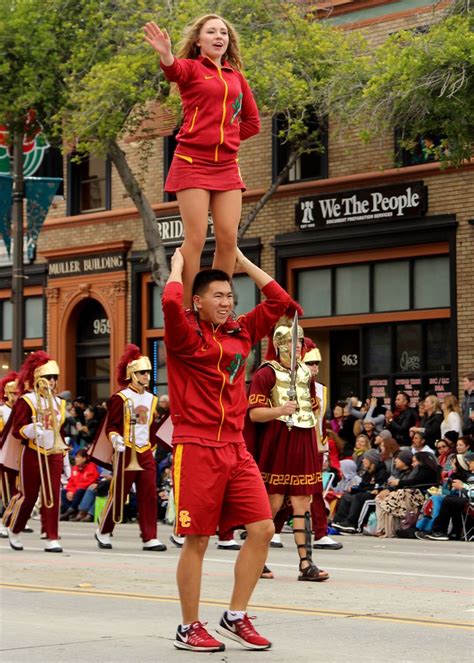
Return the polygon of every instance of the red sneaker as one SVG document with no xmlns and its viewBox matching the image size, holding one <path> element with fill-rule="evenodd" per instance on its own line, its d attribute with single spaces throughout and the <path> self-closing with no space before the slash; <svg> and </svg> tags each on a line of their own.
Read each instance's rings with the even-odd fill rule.
<svg viewBox="0 0 474 663">
<path fill-rule="evenodd" d="M 249 617 L 246 615 L 241 619 L 233 620 L 227 619 L 227 613 L 225 612 L 222 617 L 218 628 L 216 629 L 219 634 L 236 641 L 246 648 L 256 650 L 271 648 L 271 642 L 258 633 L 251 622 L 256 617 Z"/>
<path fill-rule="evenodd" d="M 211 636 L 204 627 L 203 623 L 196 621 L 191 624 L 189 628 L 185 631 L 182 630 L 182 625 L 178 626 L 174 646 L 179 649 L 183 649 L 195 651 L 207 651 L 212 652 L 225 650 L 225 645 Z"/>
</svg>

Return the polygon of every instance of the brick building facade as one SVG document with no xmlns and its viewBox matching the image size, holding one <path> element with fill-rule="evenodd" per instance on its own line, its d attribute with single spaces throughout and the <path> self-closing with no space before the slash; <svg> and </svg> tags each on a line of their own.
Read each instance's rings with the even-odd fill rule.
<svg viewBox="0 0 474 663">
<path fill-rule="evenodd" d="M 332 401 L 352 393 L 388 395 L 402 388 L 412 393 L 414 401 L 425 391 L 457 393 L 462 375 L 473 370 L 472 334 L 474 295 L 472 268 L 474 201 L 474 162 L 459 169 L 441 170 L 438 164 L 430 161 L 395 168 L 395 140 L 392 135 L 364 145 L 354 131 L 337 129 L 329 119 L 327 153 L 319 163 L 300 166 L 264 207 L 241 242 L 246 252 L 304 304 L 304 331 L 318 342 L 323 356 L 321 377 L 330 388 Z M 46 348 L 62 365 L 61 387 L 95 400 L 103 399 L 115 387 L 113 369 L 127 340 L 138 343 L 153 359 L 155 387 L 165 391 L 167 382 L 159 292 L 152 282 L 144 256 L 146 247 L 141 222 L 113 168 L 93 158 L 82 167 L 66 162 L 64 169 L 64 199 L 52 208 L 40 235 L 36 261 L 26 268 L 27 325 L 25 349 Z M 346 29 L 364 29 L 374 44 L 401 28 L 415 29 L 431 20 L 433 7 L 426 2 L 346 2 L 336 3 L 332 19 Z M 242 145 L 240 165 L 246 187 L 243 218 L 273 181 L 277 146 L 272 134 L 272 118 L 263 117 L 261 133 Z M 152 202 L 169 255 L 182 239 L 177 204 L 164 198 L 163 183 L 169 156 L 170 138 L 155 138 L 147 172 L 141 176 L 146 196 Z M 8 331 L 9 266 L 0 269 L 3 336 L 0 345 L 3 373 L 9 364 L 10 341 Z M 236 277 L 240 311 L 256 303 L 258 294 L 246 278 Z M 138 172 L 138 151 L 133 142 L 125 146 L 130 162 Z M 213 246 L 211 229 L 202 264 L 210 264 Z"/>
</svg>

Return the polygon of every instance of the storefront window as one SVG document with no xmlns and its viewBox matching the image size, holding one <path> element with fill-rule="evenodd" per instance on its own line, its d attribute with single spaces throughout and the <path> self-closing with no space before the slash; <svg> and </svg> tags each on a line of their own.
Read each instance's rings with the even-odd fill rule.
<svg viewBox="0 0 474 663">
<path fill-rule="evenodd" d="M 426 369 L 429 371 L 451 371 L 451 350 L 450 327 L 449 321 L 443 321 L 431 322 L 427 328 L 426 337 Z"/>
<path fill-rule="evenodd" d="M 357 265 L 359 266 L 342 267 L 336 268 L 336 315 L 360 313 L 369 312 L 369 296 L 370 292 L 369 275 L 369 265 Z"/>
<path fill-rule="evenodd" d="M 365 351 L 366 364 L 365 369 L 367 374 L 382 374 L 390 372 L 391 368 L 391 331 L 390 326 L 379 326 L 371 327 L 366 330 L 365 344 L 366 352 Z"/>
<path fill-rule="evenodd" d="M 0 378 L 4 377 L 11 369 L 11 351 L 0 351 Z"/>
<path fill-rule="evenodd" d="M 84 158 L 78 163 L 73 160 L 70 161 L 69 174 L 69 213 L 73 215 L 108 209 L 110 209 L 110 179 L 111 175 L 110 162 L 101 158 L 89 156 Z"/>
<path fill-rule="evenodd" d="M 450 306 L 450 289 L 449 266 L 449 258 L 444 256 L 439 257 L 418 259 L 414 260 L 414 308 L 418 309 L 425 308 L 433 308 L 446 307 Z"/>
<path fill-rule="evenodd" d="M 25 338 L 43 338 L 43 297 L 30 297 L 25 300 Z"/>
<path fill-rule="evenodd" d="M 161 301 L 161 291 L 159 287 L 155 284 L 151 284 L 152 293 L 151 300 L 151 327 L 155 329 L 164 328 L 164 322 Z"/>
<path fill-rule="evenodd" d="M 374 294 L 374 311 L 379 312 L 387 311 L 406 310 L 410 308 L 409 275 L 409 261 L 389 261 L 375 264 L 374 269 L 373 282 Z"/>
<path fill-rule="evenodd" d="M 304 271 L 298 273 L 298 299 L 305 312 L 305 316 L 310 317 L 319 317 L 331 315 L 331 269 L 322 269 L 318 270 Z"/>
<path fill-rule="evenodd" d="M 422 361 L 422 341 L 421 324 L 404 324 L 396 326 L 396 363 L 395 370 L 399 372 L 407 372 L 412 373 L 420 370 Z"/>
<path fill-rule="evenodd" d="M 8 300 L 3 300 L 1 303 L 1 334 L 2 332 L 1 340 L 12 340 L 13 318 L 13 309 L 12 302 Z"/>
<path fill-rule="evenodd" d="M 251 311 L 255 306 L 257 302 L 256 299 L 256 289 L 255 284 L 248 276 L 242 275 L 237 275 L 233 278 L 234 296 L 234 309 L 236 314 L 239 315 Z"/>
</svg>

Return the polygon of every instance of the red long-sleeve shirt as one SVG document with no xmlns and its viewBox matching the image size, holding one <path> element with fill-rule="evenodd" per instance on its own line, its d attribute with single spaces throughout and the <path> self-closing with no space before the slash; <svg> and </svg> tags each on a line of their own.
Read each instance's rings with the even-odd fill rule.
<svg viewBox="0 0 474 663">
<path fill-rule="evenodd" d="M 240 142 L 258 133 L 260 129 L 259 113 L 250 88 L 243 74 L 226 63 L 219 69 L 208 57 L 200 56 L 196 59 L 175 59 L 172 65 L 166 66 L 161 63 L 161 67 L 167 79 L 178 84 L 183 108 L 183 123 L 177 137 L 176 155 L 192 162 L 193 157 L 215 162 L 221 162 L 237 159 Z"/>
<path fill-rule="evenodd" d="M 239 317 L 240 332 L 230 334 L 220 326 L 201 321 L 199 330 L 188 321 L 183 306 L 183 285 L 176 282 L 168 283 L 164 289 L 162 301 L 165 324 L 165 340 L 169 381 L 170 410 L 174 428 L 173 439 L 182 443 L 191 438 L 203 438 L 211 444 L 218 444 L 244 441 L 242 432 L 247 404 L 245 389 L 245 361 L 253 345 L 269 333 L 276 322 L 294 301 L 274 280 L 261 290 L 267 299 L 245 315 Z"/>
</svg>

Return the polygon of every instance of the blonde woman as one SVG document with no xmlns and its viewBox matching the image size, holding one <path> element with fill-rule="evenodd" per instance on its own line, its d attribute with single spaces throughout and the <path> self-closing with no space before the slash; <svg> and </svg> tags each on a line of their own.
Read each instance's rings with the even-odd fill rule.
<svg viewBox="0 0 474 663">
<path fill-rule="evenodd" d="M 433 395 L 427 395 L 424 401 L 425 407 L 425 412 L 420 422 L 420 426 L 410 428 L 410 434 L 412 438 L 415 432 L 422 433 L 425 439 L 426 444 L 434 451 L 436 441 L 440 439 L 441 435 L 441 425 L 443 418 L 439 399 Z"/>
<path fill-rule="evenodd" d="M 441 426 L 441 438 L 444 438 L 446 432 L 451 431 L 457 432 L 459 436 L 462 434 L 462 423 L 458 401 L 456 397 L 450 394 L 446 396 L 441 406 L 444 417 Z"/>
<path fill-rule="evenodd" d="M 169 35 L 152 21 L 145 25 L 145 39 L 160 56 L 160 65 L 167 79 L 177 84 L 183 105 L 183 122 L 177 137 L 177 146 L 165 186 L 166 191 L 176 193 L 180 212 L 183 221 L 185 238 L 181 248 L 184 259 L 184 307 L 191 307 L 191 290 L 194 277 L 200 268 L 200 259 L 207 233 L 209 209 L 213 218 L 216 249 L 213 266 L 232 276 L 236 259 L 237 231 L 241 215 L 242 193 L 245 188 L 238 165 L 239 142 L 258 134 L 260 127 L 258 111 L 249 86 L 243 74 L 237 33 L 230 23 L 216 14 L 207 14 L 194 21 L 188 28 L 178 50 L 177 57 L 173 56 Z"/>
</svg>

